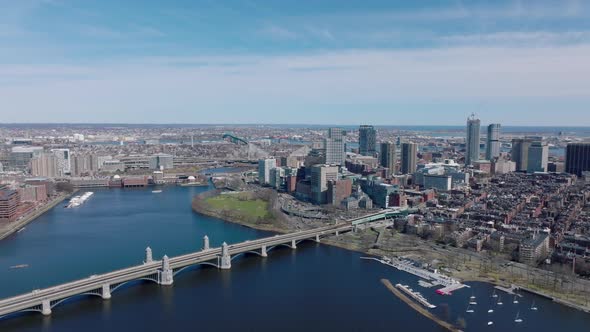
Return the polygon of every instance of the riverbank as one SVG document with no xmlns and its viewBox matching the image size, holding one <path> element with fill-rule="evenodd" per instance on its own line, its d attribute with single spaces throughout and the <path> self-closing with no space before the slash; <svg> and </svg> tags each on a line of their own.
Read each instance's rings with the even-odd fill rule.
<svg viewBox="0 0 590 332">
<path fill-rule="evenodd" d="M 405 295 L 394 287 L 389 280 L 385 279 L 381 279 L 381 283 L 392 293 L 401 300 L 420 314 L 436 323 L 440 326 L 449 331 L 454 332 L 461 332 L 461 330 L 457 328 L 453 325 L 437 317 L 414 301 Z"/>
<path fill-rule="evenodd" d="M 76 191 L 69 194 L 63 194 L 39 208 L 33 211 L 29 214 L 25 216 L 21 219 L 15 222 L 0 228 L 0 240 L 5 238 L 21 229 L 25 226 L 30 223 L 43 214 L 73 195 Z"/>
</svg>

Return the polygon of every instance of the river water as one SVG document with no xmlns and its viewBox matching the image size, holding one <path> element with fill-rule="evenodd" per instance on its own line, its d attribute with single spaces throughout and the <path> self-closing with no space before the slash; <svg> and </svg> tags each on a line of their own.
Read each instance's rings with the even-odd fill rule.
<svg viewBox="0 0 590 332">
<path fill-rule="evenodd" d="M 419 288 L 416 278 L 375 262 L 360 260 L 361 254 L 311 242 L 304 242 L 295 250 L 280 248 L 273 250 L 266 259 L 255 256 L 241 257 L 233 261 L 231 271 L 222 271 L 209 267 L 196 268 L 176 276 L 172 287 L 164 287 L 148 282 L 137 282 L 114 292 L 112 300 L 104 301 L 97 297 L 75 298 L 53 309 L 53 314 L 48 317 L 32 313 L 0 320 L 0 331 L 239 331 L 441 331 L 438 326 L 418 314 L 386 290 L 379 280 L 386 277 L 394 283 L 405 283 L 421 291 L 433 304 L 440 306 L 433 312 L 454 322 L 460 317 L 466 318 L 466 331 L 588 331 L 590 316 L 527 294 L 517 306 L 505 295 L 504 305 L 492 314 L 486 312 L 493 305 L 491 285 L 477 283 L 448 297 L 437 296 L 432 289 Z M 166 254 L 172 256 L 199 250 L 203 236 L 208 234 L 214 247 L 225 241 L 234 243 L 272 235 L 194 213 L 190 206 L 192 196 L 208 188 L 168 186 L 160 193 L 152 193 L 151 189 L 95 189 L 95 194 L 79 208 L 69 209 L 58 206 L 39 218 L 24 230 L 0 242 L 0 294 L 1 298 L 141 263 L 146 245 L 152 247 L 156 259 Z M 464 313 L 471 294 L 476 294 L 479 303 L 474 314 Z M 525 321 L 521 324 L 513 323 L 518 310 Z M 533 298 L 539 308 L 538 313 L 529 310 Z M 9 269 L 18 264 L 29 264 L 29 268 Z M 493 326 L 487 327 L 487 321 L 495 321 Z"/>
</svg>

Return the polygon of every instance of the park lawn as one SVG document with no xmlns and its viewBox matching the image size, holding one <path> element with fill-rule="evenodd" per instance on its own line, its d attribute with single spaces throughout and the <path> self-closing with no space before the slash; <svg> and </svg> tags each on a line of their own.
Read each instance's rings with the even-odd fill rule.
<svg viewBox="0 0 590 332">
<path fill-rule="evenodd" d="M 233 215 L 238 216 L 245 219 L 254 221 L 260 218 L 265 218 L 269 217 L 268 208 L 268 202 L 259 199 L 253 200 L 245 200 L 241 199 L 236 195 L 220 195 L 206 199 L 206 203 L 212 208 L 219 211 L 227 211 Z"/>
</svg>

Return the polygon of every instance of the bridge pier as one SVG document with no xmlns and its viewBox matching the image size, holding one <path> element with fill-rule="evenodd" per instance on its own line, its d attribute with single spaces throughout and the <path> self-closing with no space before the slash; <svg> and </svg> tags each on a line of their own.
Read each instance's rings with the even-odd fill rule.
<svg viewBox="0 0 590 332">
<path fill-rule="evenodd" d="M 295 239 L 294 241 L 293 239 L 291 242 L 291 249 L 295 249 L 297 248 L 296 243 Z"/>
<path fill-rule="evenodd" d="M 335 231 L 337 232 L 335 234 L 337 238 L 339 235 L 339 231 Z"/>
<path fill-rule="evenodd" d="M 42 303 L 42 313 L 44 316 L 48 316 L 51 315 L 52 311 L 51 309 L 51 305 L 49 300 L 43 300 Z"/>
<path fill-rule="evenodd" d="M 205 251 L 210 249 L 209 239 L 207 235 L 206 234 L 203 238 L 203 245 L 202 250 Z"/>
<path fill-rule="evenodd" d="M 150 247 L 148 246 L 145 251 L 146 257 L 144 263 L 145 264 L 152 263 L 153 261 L 152 255 L 152 251 Z"/>
<path fill-rule="evenodd" d="M 165 255 L 162 260 L 162 266 L 160 270 L 158 270 L 158 282 L 161 286 L 162 285 L 168 286 L 173 284 L 173 271 L 170 267 L 169 259 L 167 255 Z"/>
<path fill-rule="evenodd" d="M 261 251 L 261 257 L 266 257 L 268 256 L 267 252 L 267 248 L 266 246 L 262 246 Z"/>
<path fill-rule="evenodd" d="M 111 298 L 110 284 L 104 284 L 102 287 L 102 298 L 105 300 L 107 300 Z"/>
<path fill-rule="evenodd" d="M 316 243 L 320 243 L 320 236 L 318 233 L 315 237 L 315 241 Z"/>
<path fill-rule="evenodd" d="M 228 246 L 226 242 L 225 241 L 222 245 L 222 250 L 221 263 L 219 266 L 220 269 L 231 269 L 231 257 L 229 254 Z"/>
</svg>

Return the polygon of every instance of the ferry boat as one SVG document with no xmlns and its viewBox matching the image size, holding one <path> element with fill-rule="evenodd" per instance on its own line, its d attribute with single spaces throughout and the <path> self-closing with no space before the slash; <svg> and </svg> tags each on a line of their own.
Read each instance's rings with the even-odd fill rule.
<svg viewBox="0 0 590 332">
<path fill-rule="evenodd" d="M 93 192 L 87 192 L 82 195 L 76 196 L 70 199 L 69 204 L 64 207 L 68 208 L 71 208 L 80 206 L 82 204 L 94 194 Z"/>
</svg>

